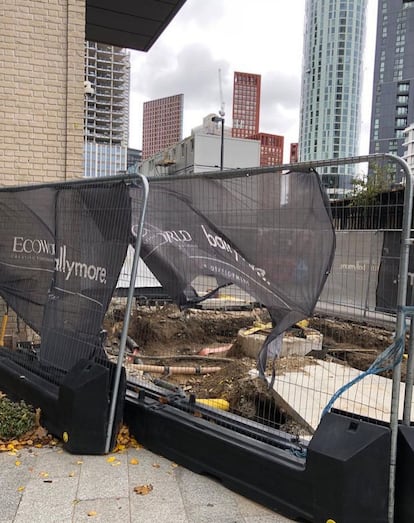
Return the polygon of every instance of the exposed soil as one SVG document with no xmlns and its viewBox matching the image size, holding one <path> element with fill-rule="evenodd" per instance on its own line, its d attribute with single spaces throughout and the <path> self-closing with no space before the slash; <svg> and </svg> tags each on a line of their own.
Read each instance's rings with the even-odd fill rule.
<svg viewBox="0 0 414 523">
<path fill-rule="evenodd" d="M 387 329 L 349 321 L 315 317 L 310 320 L 311 326 L 323 333 L 324 337 L 323 341 L 324 355 L 344 361 L 349 365 L 362 371 L 367 370 L 380 353 L 381 354 L 393 341 L 393 332 Z M 403 358 L 401 369 L 402 381 L 405 381 L 406 367 L 406 360 Z M 387 371 L 380 375 L 391 378 L 392 371 Z"/>
<path fill-rule="evenodd" d="M 236 339 L 238 331 L 243 328 L 250 327 L 257 321 L 268 323 L 269 317 L 266 310 L 258 309 L 250 311 L 220 311 L 190 310 L 182 312 L 174 305 L 169 304 L 161 307 L 141 307 L 134 313 L 130 323 L 129 336 L 135 341 L 139 348 L 135 363 L 163 366 L 164 373 L 149 374 L 151 379 L 156 378 L 177 386 L 189 394 L 195 394 L 197 398 L 220 398 L 228 400 L 232 411 L 251 419 L 263 418 L 278 427 L 288 426 L 290 432 L 301 432 L 300 427 L 293 426 L 291 421 L 274 403 L 274 399 L 264 383 L 256 377 L 256 360 L 239 354 Z M 345 321 L 315 317 L 310 320 L 310 327 L 318 330 L 324 335 L 323 350 L 305 357 L 291 357 L 278 360 L 277 373 L 294 370 L 319 358 L 326 358 L 339 362 L 343 362 L 361 370 L 366 370 L 380 353 L 392 343 L 392 332 L 376 327 Z M 200 349 L 223 346 L 232 347 L 228 352 L 199 356 Z M 107 328 L 112 335 L 112 347 L 116 342 L 116 334 L 123 324 L 109 320 Z M 191 367 L 195 371 L 189 374 L 171 373 L 171 367 Z M 118 311 L 113 317 L 122 322 L 122 313 Z M 219 372 L 207 372 L 211 366 L 220 368 Z M 405 362 L 403 362 L 403 380 L 405 377 Z M 135 365 L 127 365 L 127 370 L 133 369 Z"/>
</svg>

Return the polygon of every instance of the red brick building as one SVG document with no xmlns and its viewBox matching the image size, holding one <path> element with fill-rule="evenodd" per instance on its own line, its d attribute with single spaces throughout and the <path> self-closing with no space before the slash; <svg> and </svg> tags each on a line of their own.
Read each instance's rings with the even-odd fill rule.
<svg viewBox="0 0 414 523">
<path fill-rule="evenodd" d="M 283 136 L 260 132 L 247 137 L 250 139 L 259 140 L 261 144 L 260 162 L 260 166 L 263 167 L 283 164 L 284 142 L 284 138 Z"/>
<path fill-rule="evenodd" d="M 261 89 L 261 76 L 256 74 L 239 72 L 234 72 L 233 93 L 233 120 L 232 137 L 246 138 L 259 132 L 260 101 Z"/>
<path fill-rule="evenodd" d="M 297 163 L 298 161 L 298 143 L 291 143 L 290 146 L 290 153 L 289 162 L 292 163 Z"/>
<path fill-rule="evenodd" d="M 182 140 L 183 120 L 183 106 L 184 94 L 180 94 L 172 96 L 146 102 L 143 105 L 143 134 L 142 159 L 145 159 L 166 148 Z"/>
</svg>

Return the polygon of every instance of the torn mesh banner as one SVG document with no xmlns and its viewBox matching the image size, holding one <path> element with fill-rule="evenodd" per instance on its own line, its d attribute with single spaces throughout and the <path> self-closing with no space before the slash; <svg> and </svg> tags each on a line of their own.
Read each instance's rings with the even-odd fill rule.
<svg viewBox="0 0 414 523">
<path fill-rule="evenodd" d="M 215 276 L 218 285 L 235 284 L 268 308 L 274 326 L 261 351 L 259 359 L 259 368 L 263 373 L 268 356 L 277 356 L 281 347 L 279 336 L 289 327 L 312 313 L 332 264 L 335 245 L 335 236 L 327 198 L 316 171 L 286 173 L 269 172 L 232 178 L 195 176 L 190 178 L 164 178 L 150 179 L 149 199 L 141 246 L 141 257 L 172 298 L 182 307 L 190 306 L 198 301 L 193 284 L 197 276 Z M 139 202 L 140 189 L 133 189 L 132 201 Z M 139 207 L 135 202 L 133 208 L 133 223 L 137 223 L 137 214 L 134 209 Z"/>
<path fill-rule="evenodd" d="M 100 333 L 102 322 L 114 290 L 130 239 L 131 209 L 128 185 L 123 181 L 109 181 L 92 183 L 88 181 L 0 190 L 0 217 L 2 224 L 0 238 L 0 294 L 25 322 L 41 335 L 39 360 L 67 371 L 79 359 L 91 357 L 100 346 Z"/>
</svg>

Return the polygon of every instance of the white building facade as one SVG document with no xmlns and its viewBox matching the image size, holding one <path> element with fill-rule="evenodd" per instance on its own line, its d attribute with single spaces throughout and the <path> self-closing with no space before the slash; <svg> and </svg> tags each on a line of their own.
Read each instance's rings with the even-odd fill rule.
<svg viewBox="0 0 414 523">
<path fill-rule="evenodd" d="M 190 174 L 211 171 L 220 170 L 221 152 L 221 147 L 223 144 L 223 170 L 251 167 L 258 167 L 260 163 L 260 141 L 241 138 L 231 138 L 231 128 L 224 128 L 223 141 L 221 134 L 221 123 L 212 122 L 213 113 L 204 118 L 203 125 L 193 129 L 191 135 L 180 142 L 173 145 L 145 160 L 141 163 L 140 172 L 149 177 L 176 174 Z"/>
<path fill-rule="evenodd" d="M 411 169 L 412 174 L 414 175 L 414 123 L 407 127 L 404 132 L 405 136 L 405 140 L 403 144 L 405 151 L 403 158 L 407 162 Z"/>
</svg>

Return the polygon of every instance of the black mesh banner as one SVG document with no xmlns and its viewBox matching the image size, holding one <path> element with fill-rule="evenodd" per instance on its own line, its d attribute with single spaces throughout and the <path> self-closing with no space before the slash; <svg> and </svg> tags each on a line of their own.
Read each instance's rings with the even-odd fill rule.
<svg viewBox="0 0 414 523">
<path fill-rule="evenodd" d="M 200 275 L 216 277 L 218 285 L 235 284 L 268 308 L 275 326 L 262 351 L 262 369 L 266 363 L 266 355 L 276 356 L 279 349 L 277 338 L 287 328 L 312 312 L 330 269 L 334 253 L 335 237 L 327 200 L 321 187 L 317 173 L 311 171 L 282 174 L 275 172 L 232 178 L 211 178 L 203 177 L 150 179 L 149 204 L 142 238 L 141 257 L 172 298 L 182 306 L 190 306 L 198 301 L 192 282 Z"/>
<path fill-rule="evenodd" d="M 327 199 L 316 172 L 264 172 L 252 175 L 244 170 L 231 177 L 217 175 L 150 179 L 149 196 L 140 253 L 143 260 L 168 294 L 182 307 L 190 307 L 211 295 L 216 289 L 225 286 L 237 286 L 269 310 L 274 326 L 262 350 L 259 369 L 263 370 L 268 356 L 277 356 L 280 345 L 280 335 L 291 325 L 312 313 L 331 266 L 335 245 L 335 237 Z M 143 201 L 140 187 L 121 178 L 0 190 L 0 217 L 3 231 L 0 237 L 0 293 L 17 313 L 35 330 L 41 334 L 40 360 L 64 370 L 71 368 L 79 359 L 94 356 L 100 347 L 99 333 L 123 263 L 129 242 L 133 244 Z M 200 277 L 214 280 L 215 286 L 210 293 L 197 294 L 195 280 Z"/>
<path fill-rule="evenodd" d="M 113 293 L 126 252 L 130 236 L 131 210 L 128 186 L 123 181 L 111 182 L 93 184 L 89 183 L 66 184 L 0 191 L 0 218 L 3 224 L 0 239 L 0 293 L 10 305 L 34 330 L 41 334 L 40 360 L 65 370 L 69 369 L 78 359 L 91 357 L 99 347 L 99 335 L 103 319 Z"/>
</svg>

